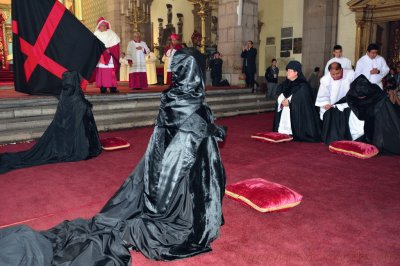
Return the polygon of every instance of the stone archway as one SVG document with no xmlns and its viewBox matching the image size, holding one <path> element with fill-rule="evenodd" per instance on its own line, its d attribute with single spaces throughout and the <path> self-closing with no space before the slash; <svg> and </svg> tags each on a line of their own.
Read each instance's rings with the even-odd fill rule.
<svg viewBox="0 0 400 266">
<path fill-rule="evenodd" d="M 350 0 L 347 4 L 351 10 L 355 13 L 357 29 L 356 30 L 356 36 L 355 55 L 356 59 L 360 58 L 366 51 L 368 44 L 375 42 L 382 44 L 383 54 L 390 65 L 399 61 L 400 49 L 399 47 L 400 37 L 394 38 L 388 33 L 391 31 L 399 31 L 400 11 L 400 1 L 396 0 Z M 393 50 L 393 44 L 397 44 L 395 46 Z"/>
</svg>

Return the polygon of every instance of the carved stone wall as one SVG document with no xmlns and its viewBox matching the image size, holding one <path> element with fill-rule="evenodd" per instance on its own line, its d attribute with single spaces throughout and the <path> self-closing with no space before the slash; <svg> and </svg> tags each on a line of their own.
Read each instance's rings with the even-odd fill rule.
<svg viewBox="0 0 400 266">
<path fill-rule="evenodd" d="M 224 63 L 223 66 L 223 72 L 229 80 L 231 84 L 239 84 L 239 77 L 242 67 L 242 60 L 240 56 L 243 46 L 248 40 L 252 40 L 254 43 L 254 47 L 258 49 L 258 2 L 257 0 L 251 0 L 243 1 L 243 8 L 241 16 L 241 24 L 238 26 L 238 21 L 239 17 L 237 13 L 238 0 L 225 0 L 223 1 L 219 1 L 218 10 L 218 49 L 223 56 Z"/>
</svg>

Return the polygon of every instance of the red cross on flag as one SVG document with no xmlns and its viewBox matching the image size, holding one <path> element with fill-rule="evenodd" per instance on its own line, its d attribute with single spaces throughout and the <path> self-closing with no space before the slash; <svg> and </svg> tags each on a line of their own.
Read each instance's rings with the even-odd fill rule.
<svg viewBox="0 0 400 266">
<path fill-rule="evenodd" d="M 60 94 L 62 73 L 68 70 L 70 71 L 75 70 L 79 72 L 83 78 L 83 83 L 90 79 L 91 75 L 95 68 L 102 52 L 105 48 L 102 42 L 97 39 L 90 30 L 85 27 L 80 21 L 57 0 L 12 0 L 13 55 L 15 76 L 15 90 L 30 94 L 55 95 Z"/>
</svg>

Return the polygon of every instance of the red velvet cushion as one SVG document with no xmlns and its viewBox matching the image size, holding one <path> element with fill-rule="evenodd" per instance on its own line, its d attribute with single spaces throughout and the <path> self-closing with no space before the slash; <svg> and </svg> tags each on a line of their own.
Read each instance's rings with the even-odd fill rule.
<svg viewBox="0 0 400 266">
<path fill-rule="evenodd" d="M 102 148 L 105 150 L 109 151 L 123 149 L 130 147 L 130 143 L 129 143 L 125 140 L 119 137 L 112 137 L 108 138 L 105 138 L 100 140 Z"/>
<path fill-rule="evenodd" d="M 268 132 L 264 133 L 257 133 L 251 136 L 252 139 L 255 139 L 260 141 L 263 142 L 273 143 L 288 142 L 293 140 L 293 137 L 287 134 L 284 134 L 276 132 Z"/>
<path fill-rule="evenodd" d="M 241 203 L 251 207 L 260 212 L 270 212 L 290 208 L 300 204 L 302 199 L 302 195 L 282 185 L 265 180 L 261 178 L 254 178 L 241 181 L 227 186 L 225 192 L 228 197 L 240 202 Z"/>
<path fill-rule="evenodd" d="M 334 153 L 347 155 L 363 159 L 368 158 L 370 158 L 378 154 L 379 152 L 378 148 L 373 145 L 365 143 L 355 141 L 351 141 L 343 140 L 342 141 L 338 141 L 332 142 L 329 146 L 329 150 Z"/>
</svg>

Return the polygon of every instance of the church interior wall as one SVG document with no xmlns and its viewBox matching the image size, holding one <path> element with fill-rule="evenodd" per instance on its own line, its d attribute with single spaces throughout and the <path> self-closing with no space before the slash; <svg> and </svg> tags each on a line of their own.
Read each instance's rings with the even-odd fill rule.
<svg viewBox="0 0 400 266">
<path fill-rule="evenodd" d="M 270 64 L 272 58 L 277 58 L 278 62 L 278 67 L 282 70 L 284 70 L 288 61 L 295 60 L 302 61 L 302 54 L 294 54 L 292 49 L 289 57 L 280 57 L 281 49 L 281 28 L 293 27 L 293 38 L 302 38 L 303 30 L 303 16 L 304 0 L 285 0 L 281 1 L 267 0 L 259 2 L 259 20 L 264 23 L 260 33 L 259 60 L 259 69 L 258 73 L 260 76 L 264 75 L 265 70 Z M 343 45 L 343 55 L 351 60 L 354 65 L 355 57 L 356 27 L 355 14 L 349 8 L 347 4 L 348 0 L 340 0 L 338 16 L 338 24 L 337 43 Z M 275 38 L 275 44 L 266 44 L 266 37 L 271 37 Z M 279 76 L 285 76 L 285 71 L 281 71 Z"/>
<path fill-rule="evenodd" d="M 282 28 L 293 27 L 293 38 L 302 38 L 303 30 L 303 18 L 304 0 L 283 0 L 283 21 Z M 290 52 L 290 60 L 297 60 L 301 62 L 302 57 L 302 53 L 294 54 L 292 49 Z"/>
<path fill-rule="evenodd" d="M 252 40 L 257 44 L 258 54 L 258 75 L 262 77 L 266 69 L 270 64 L 272 58 L 277 58 L 280 70 L 280 76 L 285 76 L 285 67 L 288 61 L 295 59 L 302 62 L 303 53 L 293 53 L 293 49 L 289 51 L 289 57 L 281 57 L 281 28 L 293 28 L 292 38 L 303 38 L 303 18 L 304 0 L 282 0 L 282 1 L 270 0 L 258 1 L 258 19 L 263 23 L 260 32 L 259 40 Z M 125 22 L 121 17 L 120 6 L 121 1 L 107 0 L 103 1 L 93 0 L 81 0 L 83 23 L 87 26 L 89 30 L 93 31 L 97 22 L 98 17 L 103 16 L 110 20 L 113 28 L 120 35 L 121 39 L 122 47 L 125 47 L 127 42 L 131 37 L 131 32 Z M 193 4 L 186 0 L 172 1 L 174 0 L 158 0 L 151 3 L 151 21 L 153 25 L 153 44 L 158 42 L 158 18 L 162 18 L 164 28 L 167 23 L 167 9 L 166 4 L 172 4 L 172 23 L 177 31 L 177 13 L 183 13 L 183 41 L 191 46 L 191 36 L 195 28 L 193 14 Z M 339 0 L 338 24 L 337 33 L 337 43 L 343 45 L 343 55 L 351 60 L 355 65 L 356 55 L 356 14 L 350 10 L 348 4 L 349 0 Z M 381 43 L 383 47 L 388 46 L 389 39 L 388 35 L 389 31 L 387 21 L 374 26 L 374 31 L 381 30 Z M 227 36 L 223 36 L 224 31 L 220 31 L 219 41 L 226 39 L 232 39 L 233 35 L 226 32 Z M 219 12 L 219 27 L 224 23 L 237 23 L 222 19 L 223 12 Z M 219 49 L 221 49 L 228 45 L 237 45 L 232 42 L 222 42 Z M 267 43 L 267 38 L 274 38 L 274 42 Z M 237 3 L 232 3 L 234 9 Z M 374 32 L 373 36 L 380 35 Z M 12 1 L 0 1 L 9 3 Z M 243 43 L 248 39 L 242 39 Z M 241 38 L 245 38 L 245 33 Z M 218 11 L 214 10 L 214 14 Z M 220 51 L 224 54 L 224 50 Z M 254 19 L 250 17 L 247 19 Z M 236 53 L 237 47 L 234 52 Z"/>
<path fill-rule="evenodd" d="M 194 30 L 194 22 L 192 10 L 193 10 L 193 4 L 188 1 L 178 0 L 180 1 L 162 0 L 157 0 L 152 2 L 151 9 L 151 21 L 153 24 L 153 39 L 156 44 L 159 35 L 158 24 L 158 18 L 162 18 L 164 27 L 167 23 L 167 9 L 166 4 L 171 4 L 173 13 L 172 18 L 172 23 L 177 31 L 177 21 L 178 23 L 177 13 L 183 14 L 183 42 L 190 44 L 191 40 L 191 36 Z"/>
<path fill-rule="evenodd" d="M 347 4 L 348 0 L 339 0 L 338 24 L 337 43 L 343 47 L 343 56 L 349 58 L 352 62 L 355 67 L 355 54 L 356 32 L 356 28 L 355 13 L 350 10 Z"/>
<path fill-rule="evenodd" d="M 265 70 L 271 63 L 272 58 L 277 58 L 278 66 L 281 70 L 284 70 L 287 63 L 291 60 L 297 60 L 301 62 L 302 55 L 301 53 L 293 54 L 293 48 L 289 51 L 290 53 L 289 57 L 281 57 L 281 28 L 293 27 L 293 33 L 291 38 L 302 38 L 303 26 L 303 12 L 304 0 L 286 0 L 280 1 L 269 0 L 265 1 L 259 1 L 259 20 L 264 23 L 260 35 L 259 60 L 259 68 L 258 73 L 260 76 L 264 76 Z M 267 45 L 266 40 L 267 37 L 275 37 L 275 44 Z M 279 76 L 285 76 L 285 71 L 280 71 Z"/>
<path fill-rule="evenodd" d="M 259 59 L 259 63 L 258 72 L 259 76 L 263 76 L 267 67 L 269 66 L 273 58 L 278 58 L 280 53 L 280 45 L 281 29 L 283 17 L 283 1 L 267 0 L 265 1 L 259 1 L 259 20 L 264 24 L 261 28 L 260 35 L 260 41 L 258 49 Z M 270 38 L 268 43 L 267 42 L 267 38 Z"/>
</svg>

